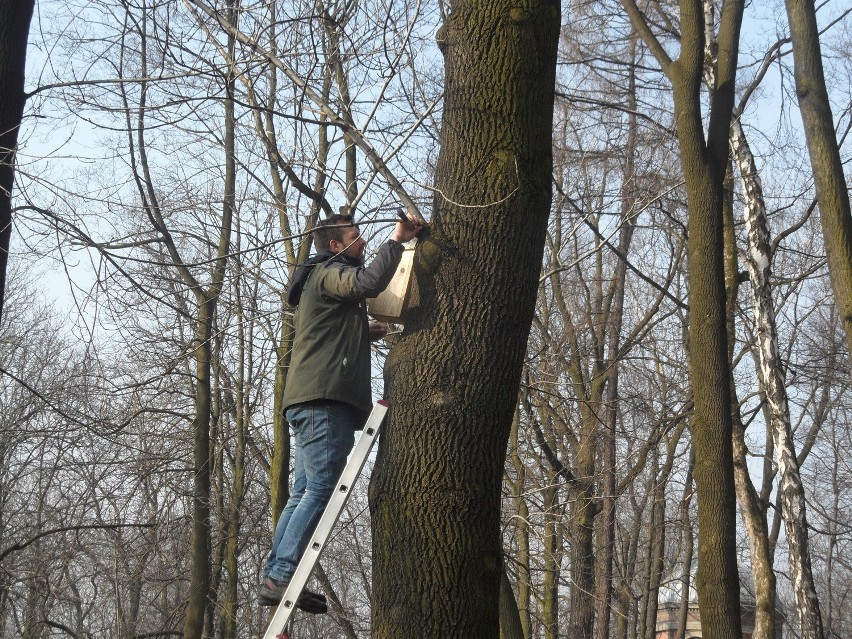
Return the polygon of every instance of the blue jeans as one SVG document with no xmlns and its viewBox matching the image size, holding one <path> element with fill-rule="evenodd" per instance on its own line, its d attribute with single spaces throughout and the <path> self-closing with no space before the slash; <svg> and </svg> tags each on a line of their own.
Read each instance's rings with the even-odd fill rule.
<svg viewBox="0 0 852 639">
<path fill-rule="evenodd" d="M 363 427 L 364 415 L 361 410 L 342 402 L 311 402 L 290 406 L 285 413 L 294 435 L 294 482 L 290 497 L 277 523 L 271 550 L 263 569 L 263 576 L 269 576 L 278 581 L 289 582 L 341 475 L 354 442 L 354 431 Z"/>
</svg>

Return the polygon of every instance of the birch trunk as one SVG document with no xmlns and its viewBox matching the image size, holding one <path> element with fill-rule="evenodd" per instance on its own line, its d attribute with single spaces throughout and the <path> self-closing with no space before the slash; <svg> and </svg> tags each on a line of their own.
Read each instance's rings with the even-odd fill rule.
<svg viewBox="0 0 852 639">
<path fill-rule="evenodd" d="M 755 326 L 758 376 L 766 399 L 779 479 L 778 487 L 789 550 L 790 571 L 802 639 L 822 639 L 823 631 L 818 599 L 814 583 L 810 559 L 805 497 L 795 450 L 782 362 L 779 347 L 770 279 L 772 258 L 762 190 L 753 158 L 739 121 L 732 123 L 732 150 L 742 179 L 745 198 L 744 216 L 748 237 L 748 250 L 746 262 L 751 281 L 752 301 Z"/>
<path fill-rule="evenodd" d="M 766 515 L 767 501 L 757 492 L 750 476 L 747 459 L 748 453 L 736 385 L 732 380 L 731 386 L 732 400 L 732 432 L 736 494 L 743 522 L 748 536 L 752 576 L 754 584 L 755 604 L 755 618 L 752 639 L 776 639 L 775 618 L 776 580 Z M 725 216 L 725 237 L 728 332 L 731 339 L 728 358 L 733 362 L 734 354 L 735 319 L 739 287 L 739 268 L 733 206 L 733 163 L 731 163 L 727 176 L 728 183 Z"/>
</svg>

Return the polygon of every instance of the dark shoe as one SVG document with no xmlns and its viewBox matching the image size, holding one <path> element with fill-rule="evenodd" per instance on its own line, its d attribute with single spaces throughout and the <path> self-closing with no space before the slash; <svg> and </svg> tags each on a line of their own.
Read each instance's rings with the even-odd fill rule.
<svg viewBox="0 0 852 639">
<path fill-rule="evenodd" d="M 258 590 L 258 597 L 260 606 L 277 606 L 280 602 L 284 595 L 288 586 L 288 582 L 280 582 L 268 576 L 263 578 Z M 296 607 L 306 612 L 313 614 L 323 614 L 327 612 L 327 603 L 326 599 L 323 595 L 306 590 L 303 590 L 296 603 Z"/>
</svg>

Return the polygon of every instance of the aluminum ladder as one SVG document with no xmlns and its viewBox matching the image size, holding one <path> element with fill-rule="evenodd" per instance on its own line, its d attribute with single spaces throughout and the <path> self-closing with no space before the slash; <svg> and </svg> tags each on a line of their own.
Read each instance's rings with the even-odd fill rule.
<svg viewBox="0 0 852 639">
<path fill-rule="evenodd" d="M 365 424 L 361 435 L 350 456 L 333 493 L 320 519 L 304 553 L 265 633 L 262 639 L 290 639 L 287 628 L 298 599 L 306 585 L 309 578 L 351 492 L 351 488 L 360 474 L 386 415 L 389 405 L 385 400 L 379 400 L 375 405 Z"/>
</svg>

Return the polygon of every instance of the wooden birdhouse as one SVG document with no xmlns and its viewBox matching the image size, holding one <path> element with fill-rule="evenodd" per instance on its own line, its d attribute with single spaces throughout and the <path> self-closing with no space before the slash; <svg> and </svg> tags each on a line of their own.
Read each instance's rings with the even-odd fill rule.
<svg viewBox="0 0 852 639">
<path fill-rule="evenodd" d="M 369 314 L 374 318 L 383 322 L 402 324 L 404 315 L 407 309 L 411 284 L 411 278 L 416 240 L 404 245 L 404 250 L 400 262 L 388 287 L 375 298 L 368 298 L 367 302 Z"/>
</svg>

